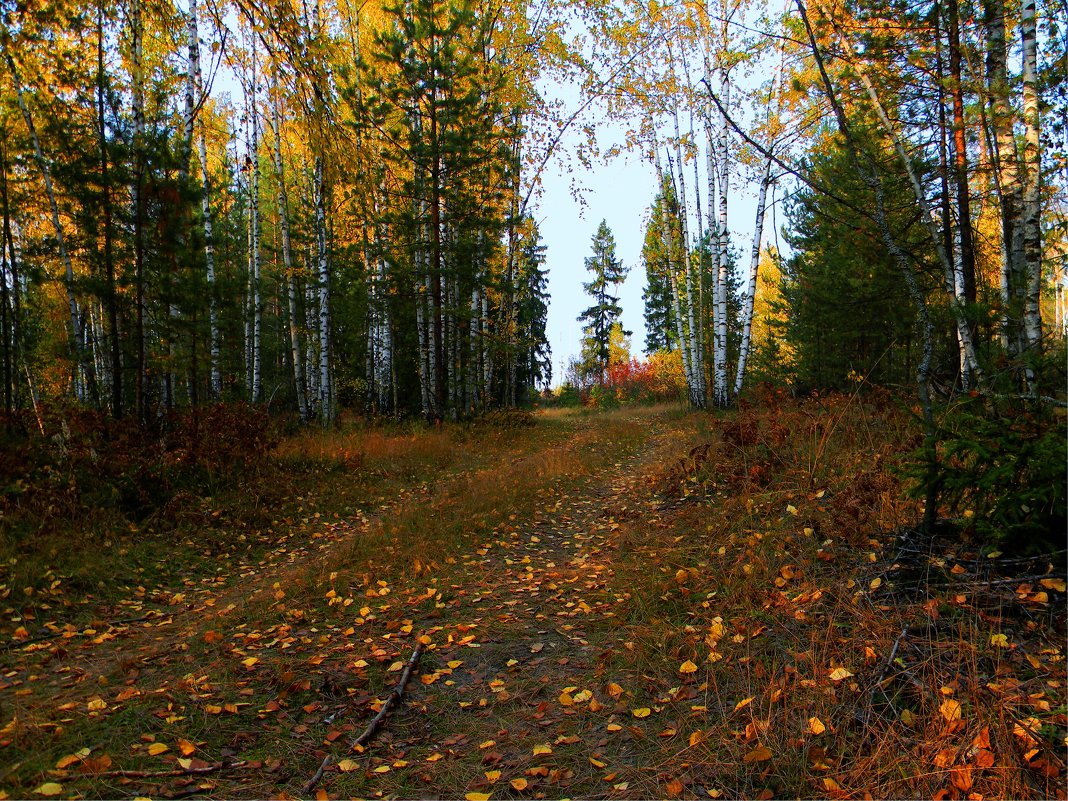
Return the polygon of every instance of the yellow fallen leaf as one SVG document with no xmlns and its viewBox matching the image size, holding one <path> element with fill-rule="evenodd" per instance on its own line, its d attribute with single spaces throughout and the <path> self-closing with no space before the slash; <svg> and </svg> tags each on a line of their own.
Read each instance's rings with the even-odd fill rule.
<svg viewBox="0 0 1068 801">
<path fill-rule="evenodd" d="M 528 783 L 527 779 L 519 777 L 521 778 L 511 779 L 510 784 L 514 790 L 519 791 L 523 791 L 528 788 Z"/>
<path fill-rule="evenodd" d="M 564 692 L 559 696 L 558 700 L 561 706 L 569 707 L 574 705 L 574 699 L 568 692 Z"/>
<path fill-rule="evenodd" d="M 696 730 L 690 734 L 688 742 L 690 747 L 692 747 L 698 744 L 704 740 L 704 734 L 702 730 Z"/>
<path fill-rule="evenodd" d="M 592 698 L 592 692 L 584 689 L 574 695 L 573 699 L 575 703 L 583 703 Z M 596 712 L 596 709 L 591 710 Z"/>
<path fill-rule="evenodd" d="M 177 744 L 183 756 L 191 756 L 196 750 L 196 746 L 187 740 L 179 738 Z"/>
<path fill-rule="evenodd" d="M 1040 585 L 1047 589 L 1065 593 L 1067 588 L 1065 579 L 1054 579 L 1047 578 L 1039 580 Z"/>
<path fill-rule="evenodd" d="M 822 781 L 824 789 L 828 791 L 837 791 L 841 789 L 839 784 L 832 778 L 828 777 L 824 777 Z"/>
<path fill-rule="evenodd" d="M 346 758 L 339 761 L 337 765 L 339 770 L 342 772 L 351 772 L 357 770 L 359 767 L 359 763 L 355 760 Z"/>
<path fill-rule="evenodd" d="M 798 512 L 797 508 L 791 504 L 787 504 L 786 510 L 789 514 L 797 516 Z"/>
<path fill-rule="evenodd" d="M 755 698 L 755 696 L 749 697 L 737 703 L 733 711 L 737 711 L 749 705 Z"/>
<path fill-rule="evenodd" d="M 589 759 L 590 764 L 599 769 L 606 767 L 606 763 L 596 758 L 591 756 Z"/>
<path fill-rule="evenodd" d="M 497 782 L 500 778 L 501 774 L 501 770 L 492 770 L 484 772 L 486 779 L 491 783 Z"/>
<path fill-rule="evenodd" d="M 469 792 L 465 794 L 466 801 L 488 801 L 491 797 L 491 793 Z"/>
<path fill-rule="evenodd" d="M 148 746 L 147 753 L 153 756 L 159 755 L 168 751 L 169 747 L 163 743 L 155 742 Z"/>
<path fill-rule="evenodd" d="M 953 699 L 949 698 L 942 703 L 939 708 L 942 715 L 948 723 L 961 719 L 961 704 Z"/>
<path fill-rule="evenodd" d="M 698 668 L 694 662 L 690 660 L 685 660 L 679 668 L 679 672 L 685 674 L 691 674 L 696 672 Z"/>
<path fill-rule="evenodd" d="M 381 774 L 389 772 L 391 769 L 391 765 L 379 765 L 373 769 L 374 774 L 375 773 Z"/>
<path fill-rule="evenodd" d="M 100 711 L 107 708 L 107 704 L 102 698 L 94 698 L 88 702 L 87 707 L 89 711 Z"/>
<path fill-rule="evenodd" d="M 247 667 L 251 667 L 256 664 L 259 660 L 255 657 L 248 657 L 242 660 L 242 664 Z"/>
<path fill-rule="evenodd" d="M 770 760 L 773 755 L 770 749 L 762 745 L 748 753 L 743 757 L 743 761 L 747 763 L 757 762 Z"/>
<path fill-rule="evenodd" d="M 998 648 L 1008 648 L 1010 644 L 1007 637 L 1004 633 L 999 633 L 997 634 L 991 635 L 990 640 L 991 645 Z"/>
<path fill-rule="evenodd" d="M 496 741 L 491 739 L 483 742 L 478 745 L 480 750 L 486 750 L 496 745 Z"/>
<path fill-rule="evenodd" d="M 443 758 L 443 754 L 439 752 L 430 755 L 426 758 L 425 762 L 435 762 Z"/>
<path fill-rule="evenodd" d="M 622 726 L 616 723 L 609 723 L 606 728 L 610 732 L 617 732 L 622 730 Z"/>
<path fill-rule="evenodd" d="M 47 796 L 53 796 L 61 794 L 63 791 L 62 785 L 54 782 L 48 782 L 40 785 L 33 791 L 37 794 Z"/>
<path fill-rule="evenodd" d="M 841 681 L 854 675 L 848 670 L 843 667 L 838 667 L 831 671 L 830 678 L 834 681 Z"/>
<path fill-rule="evenodd" d="M 818 717 L 814 716 L 808 719 L 808 732 L 815 735 L 820 735 L 826 731 L 826 727 Z"/>
<path fill-rule="evenodd" d="M 627 790 L 629 786 L 629 782 L 623 782 L 612 785 L 614 789 L 621 792 Z"/>
<path fill-rule="evenodd" d="M 534 746 L 533 751 L 533 756 L 552 754 L 552 748 L 547 744 L 541 744 Z"/>
<path fill-rule="evenodd" d="M 633 709 L 631 714 L 636 718 L 643 718 L 648 717 L 651 713 L 651 709 L 646 707 L 641 708 Z"/>
<path fill-rule="evenodd" d="M 82 761 L 90 755 L 90 748 L 82 748 L 76 753 L 64 756 L 56 764 L 56 769 L 63 770 L 78 762 Z"/>
<path fill-rule="evenodd" d="M 184 770 L 188 770 L 192 767 L 193 761 L 191 758 L 178 758 L 177 761 L 178 765 Z"/>
<path fill-rule="evenodd" d="M 685 584 L 689 579 L 690 575 L 688 571 L 680 568 L 675 575 L 675 579 L 678 584 L 681 585 Z"/>
<path fill-rule="evenodd" d="M 609 683 L 607 686 L 607 691 L 610 696 L 618 699 L 622 695 L 624 691 L 622 687 L 615 683 Z"/>
<path fill-rule="evenodd" d="M 446 663 L 449 668 L 454 670 L 458 668 L 463 664 L 463 660 L 452 660 Z"/>
<path fill-rule="evenodd" d="M 871 590 L 875 590 L 879 588 L 882 584 L 882 580 L 880 577 L 876 577 L 870 582 L 869 586 Z"/>
<path fill-rule="evenodd" d="M 396 661 L 391 664 L 387 670 L 387 672 L 397 672 L 403 669 L 405 663 L 401 661 Z"/>
</svg>

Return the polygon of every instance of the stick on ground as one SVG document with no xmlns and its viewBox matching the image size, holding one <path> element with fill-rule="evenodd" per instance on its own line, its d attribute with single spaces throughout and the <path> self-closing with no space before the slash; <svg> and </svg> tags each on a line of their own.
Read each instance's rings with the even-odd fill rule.
<svg viewBox="0 0 1068 801">
<path fill-rule="evenodd" d="M 398 682 L 394 687 L 378 712 L 366 728 L 350 745 L 350 750 L 366 745 L 372 738 L 385 718 L 396 704 L 403 696 L 407 684 L 425 648 L 424 642 L 420 638 L 406 664 Z M 301 795 L 307 797 L 316 786 L 322 778 L 326 769 L 332 761 L 332 757 L 328 754 L 323 760 L 316 772 L 302 788 Z"/>
</svg>

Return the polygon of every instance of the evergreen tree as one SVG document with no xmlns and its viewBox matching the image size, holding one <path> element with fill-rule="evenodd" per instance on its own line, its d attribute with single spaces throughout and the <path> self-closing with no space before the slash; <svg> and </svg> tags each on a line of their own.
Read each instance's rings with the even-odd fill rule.
<svg viewBox="0 0 1068 801">
<path fill-rule="evenodd" d="M 682 244 L 676 216 L 669 213 L 670 200 L 665 193 L 671 192 L 669 184 L 655 198 L 647 228 L 642 251 L 642 259 L 646 274 L 646 287 L 643 293 L 645 326 L 646 330 L 645 353 L 650 354 L 660 350 L 670 350 L 678 346 L 672 305 L 670 259 L 682 259 Z M 670 255 L 665 252 L 665 242 L 669 242 L 674 252 Z M 670 226 L 670 233 L 665 237 L 665 226 Z"/>
<path fill-rule="evenodd" d="M 585 259 L 586 269 L 593 274 L 593 280 L 583 285 L 585 291 L 594 299 L 594 304 L 585 310 L 577 319 L 584 324 L 583 350 L 585 365 L 590 374 L 596 374 L 602 384 L 605 371 L 609 363 L 610 349 L 610 334 L 612 326 L 620 317 L 622 312 L 617 294 L 613 294 L 616 288 L 625 278 L 627 271 L 615 254 L 615 242 L 606 220 L 602 220 L 592 240 L 593 254 Z"/>
</svg>

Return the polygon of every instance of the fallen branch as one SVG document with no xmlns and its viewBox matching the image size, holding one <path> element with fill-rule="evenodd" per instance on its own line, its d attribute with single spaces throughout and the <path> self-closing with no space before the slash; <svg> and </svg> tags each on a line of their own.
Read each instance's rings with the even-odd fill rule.
<svg viewBox="0 0 1068 801">
<path fill-rule="evenodd" d="M 415 647 L 404 668 L 399 680 L 390 693 L 376 715 L 370 722 L 366 729 L 350 744 L 350 750 L 363 747 L 374 735 L 385 718 L 396 704 L 403 696 L 407 684 L 424 650 L 424 644 L 422 640 L 418 640 Z M 302 788 L 301 795 L 307 797 L 321 780 L 325 771 L 332 761 L 332 757 L 328 754 L 323 760 L 315 773 Z"/>
<path fill-rule="evenodd" d="M 136 770 L 115 770 L 95 772 L 90 772 L 83 775 L 87 778 L 121 778 L 142 779 L 165 778 L 214 773 L 225 769 L 242 767 L 247 763 L 243 761 L 230 763 L 219 763 L 202 767 L 154 771 Z"/>
</svg>

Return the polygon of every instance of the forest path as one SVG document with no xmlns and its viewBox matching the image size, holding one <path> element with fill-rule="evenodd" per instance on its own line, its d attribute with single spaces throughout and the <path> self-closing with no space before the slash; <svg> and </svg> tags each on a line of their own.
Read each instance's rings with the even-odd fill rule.
<svg viewBox="0 0 1068 801">
<path fill-rule="evenodd" d="M 406 710 L 389 724 L 389 731 L 368 752 L 372 783 L 358 783 L 357 794 L 443 795 L 453 797 L 466 793 L 521 796 L 531 794 L 598 796 L 622 793 L 632 787 L 648 797 L 665 795 L 656 766 L 688 745 L 675 726 L 648 726 L 632 712 L 645 716 L 691 696 L 649 698 L 624 677 L 639 666 L 628 664 L 627 623 L 617 619 L 630 596 L 616 574 L 616 561 L 626 557 L 627 542 L 658 522 L 657 511 L 664 501 L 653 485 L 654 478 L 682 451 L 687 435 L 677 423 L 646 415 L 639 419 L 644 431 L 640 443 L 602 470 L 550 497 L 528 518 L 510 520 L 460 564 L 450 586 L 456 600 L 448 605 L 445 643 L 427 655 L 409 689 Z M 388 778 L 397 765 L 415 768 L 404 786 Z"/>
</svg>

